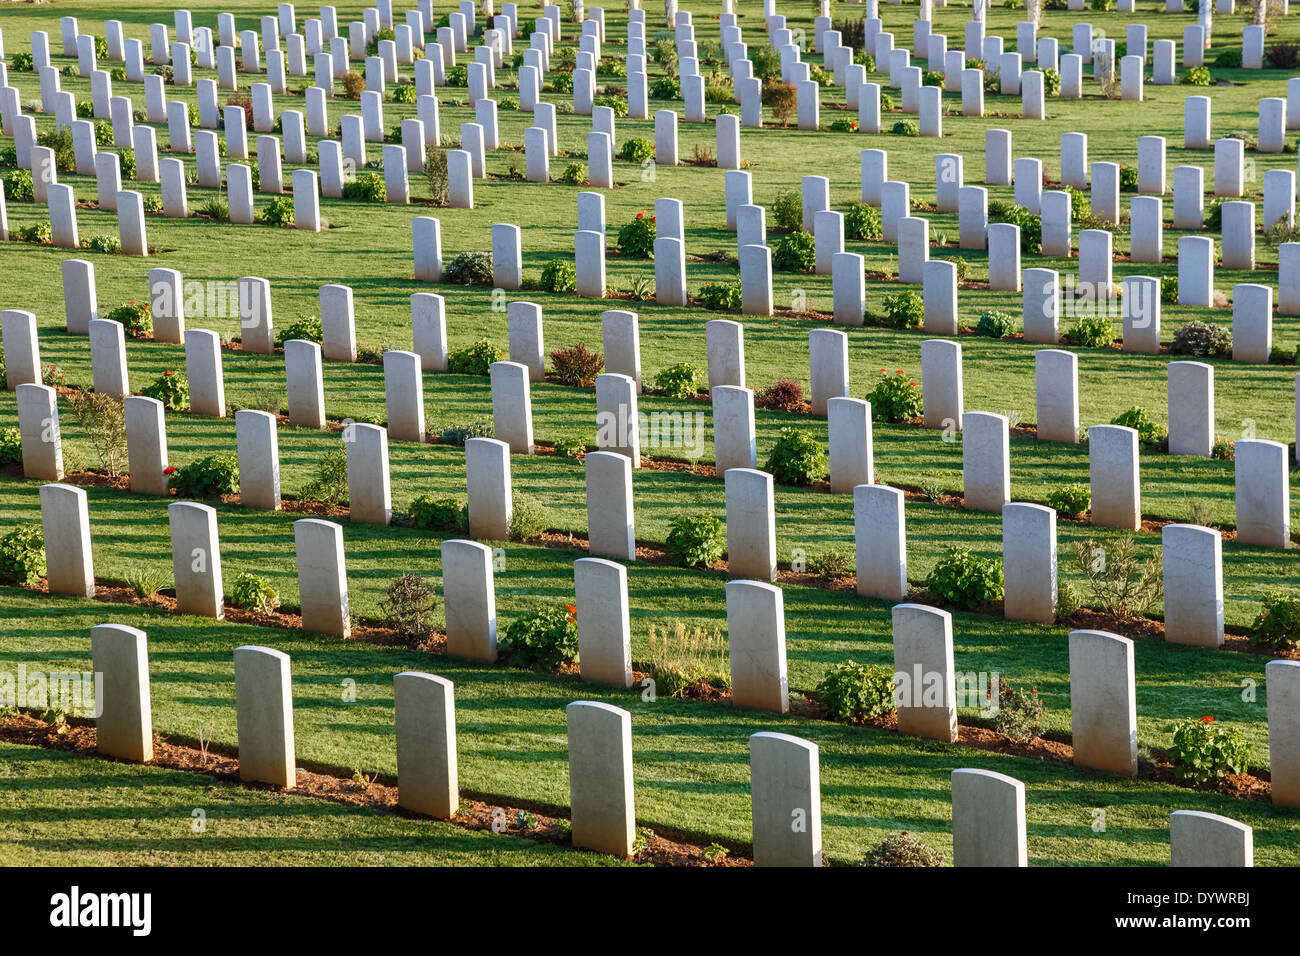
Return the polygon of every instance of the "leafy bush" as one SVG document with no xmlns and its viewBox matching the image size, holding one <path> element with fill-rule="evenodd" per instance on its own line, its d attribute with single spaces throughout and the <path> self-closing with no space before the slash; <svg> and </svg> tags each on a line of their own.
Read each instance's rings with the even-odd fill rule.
<svg viewBox="0 0 1300 956">
<path fill-rule="evenodd" d="M 52 230 L 48 222 L 41 221 L 25 227 L 18 231 L 18 236 L 21 240 L 38 244 L 48 244 L 52 242 Z"/>
<path fill-rule="evenodd" d="M 449 201 L 449 191 L 447 161 L 447 150 L 443 148 L 437 142 L 429 142 L 425 148 L 425 176 L 432 202 L 438 206 L 446 206 Z"/>
<path fill-rule="evenodd" d="M 880 369 L 881 378 L 875 387 L 866 397 L 871 406 L 873 420 L 897 423 L 902 423 L 920 417 L 923 411 L 923 396 L 915 380 L 908 379 L 901 368 L 891 375 L 884 369 Z"/>
<path fill-rule="evenodd" d="M 162 403 L 166 409 L 180 411 L 188 408 L 190 397 L 186 376 L 167 369 L 155 381 L 141 389 L 139 394 L 156 399 Z"/>
<path fill-rule="evenodd" d="M 1230 329 L 1199 320 L 1194 320 L 1176 330 L 1169 348 L 1170 353 L 1203 357 L 1230 357 L 1232 352 L 1232 334 Z"/>
<path fill-rule="evenodd" d="M 1289 70 L 1294 71 L 1300 64 L 1300 45 L 1290 41 L 1276 41 L 1269 46 L 1264 58 L 1265 65 L 1268 69 Z"/>
<path fill-rule="evenodd" d="M 199 459 L 187 465 L 172 469 L 170 473 L 170 486 L 181 498 L 216 498 L 237 493 L 239 489 L 239 471 L 237 458 L 233 455 L 213 454 Z"/>
<path fill-rule="evenodd" d="M 551 260 L 543 269 L 540 282 L 542 288 L 547 291 L 558 293 L 572 292 L 576 290 L 576 268 L 574 263 L 566 260 Z"/>
<path fill-rule="evenodd" d="M 1138 188 L 1138 171 L 1136 167 L 1125 165 L 1120 165 L 1120 188 L 1122 192 L 1136 192 Z"/>
<path fill-rule="evenodd" d="M 554 441 L 554 449 L 557 456 L 573 459 L 579 459 L 586 451 L 586 443 L 579 439 L 559 438 Z"/>
<path fill-rule="evenodd" d="M 782 429 L 766 461 L 764 468 L 779 484 L 806 485 L 823 479 L 826 474 L 828 455 L 821 445 L 809 432 L 789 427 Z"/>
<path fill-rule="evenodd" d="M 801 231 L 794 231 L 780 238 L 772 254 L 773 267 L 776 271 L 791 272 L 811 272 L 815 265 L 815 240 L 811 234 Z"/>
<path fill-rule="evenodd" d="M 1040 737 L 1045 729 L 1044 706 L 1034 687 L 1027 694 L 1022 687 L 1014 687 L 1003 677 L 999 677 L 998 710 L 994 723 L 996 732 L 1013 741 L 1028 742 Z"/>
<path fill-rule="evenodd" d="M 216 220 L 227 220 L 229 216 L 229 207 L 227 201 L 217 198 L 211 198 L 194 205 L 194 215 L 207 217 Z"/>
<path fill-rule="evenodd" d="M 607 107 L 611 109 L 616 117 L 621 118 L 628 116 L 628 103 L 625 97 L 618 95 L 598 95 L 593 97 L 592 103 L 594 107 Z"/>
<path fill-rule="evenodd" d="M 1215 726 L 1213 717 L 1208 715 L 1195 720 L 1183 720 L 1173 726 L 1173 740 L 1169 752 L 1175 776 L 1179 779 L 1201 784 L 1221 779 L 1230 774 L 1240 774 L 1246 772 L 1253 747 L 1241 729 L 1223 729 Z"/>
<path fill-rule="evenodd" d="M 829 548 L 819 552 L 808 559 L 808 569 L 812 574 L 829 581 L 848 575 L 853 572 L 852 555 L 848 552 L 833 548 Z"/>
<path fill-rule="evenodd" d="M 919 328 L 924 322 L 924 302 L 921 294 L 910 290 L 906 290 L 885 296 L 883 303 L 885 314 L 885 325 L 895 329 Z"/>
<path fill-rule="evenodd" d="M 976 332 L 981 335 L 997 338 L 1008 338 L 1014 335 L 1018 329 L 1018 324 L 1012 316 L 1004 312 L 993 310 L 989 310 L 982 313 L 976 326 Z"/>
<path fill-rule="evenodd" d="M 1254 643 L 1276 649 L 1288 649 L 1300 646 L 1300 599 L 1282 594 L 1276 594 L 1265 597 L 1262 609 L 1248 629 L 1248 634 Z"/>
<path fill-rule="evenodd" d="M 101 393 L 81 391 L 73 393 L 68 398 L 69 407 L 86 437 L 91 443 L 103 469 L 112 477 L 119 474 L 127 454 L 123 403 L 119 398 Z"/>
<path fill-rule="evenodd" d="M 1240 69 L 1242 66 L 1242 52 L 1240 48 L 1233 49 L 1227 48 L 1218 53 L 1214 62 L 1214 66 L 1221 69 Z"/>
<path fill-rule="evenodd" d="M 257 220 L 265 224 L 283 227 L 289 227 L 294 225 L 294 202 L 292 197 L 284 195 L 278 195 L 273 197 L 267 207 L 257 215 Z"/>
<path fill-rule="evenodd" d="M 700 289 L 697 298 L 705 308 L 716 311 L 728 311 L 740 308 L 742 299 L 740 282 L 707 283 Z"/>
<path fill-rule="evenodd" d="M 16 52 L 11 55 L 11 66 L 14 72 L 34 72 L 34 58 L 32 53 L 28 52 Z"/>
<path fill-rule="evenodd" d="M 35 524 L 24 524 L 13 529 L 0 538 L 0 584 L 37 587 L 46 572 L 46 563 L 42 528 Z"/>
<path fill-rule="evenodd" d="M 656 237 L 656 216 L 646 216 L 644 208 L 628 223 L 620 227 L 617 237 L 617 247 L 622 255 L 629 258 L 652 259 L 654 252 L 654 244 Z"/>
<path fill-rule="evenodd" d="M 318 501 L 333 505 L 348 501 L 347 464 L 346 449 L 339 447 L 329 451 L 318 460 L 316 475 L 304 486 L 300 496 L 303 500 Z"/>
<path fill-rule="evenodd" d="M 679 363 L 664 368 L 657 373 L 654 380 L 655 388 L 667 397 L 681 399 L 693 397 L 698 391 L 703 371 L 697 366 L 687 363 Z"/>
<path fill-rule="evenodd" d="M 434 432 L 432 428 L 429 429 L 430 434 L 440 443 L 463 447 L 469 438 L 480 437 L 491 437 L 494 430 L 492 424 L 487 422 L 472 422 L 445 426 Z"/>
<path fill-rule="evenodd" d="M 854 120 L 846 118 L 838 118 L 831 121 L 828 125 L 829 131 L 848 133 L 856 132 L 859 124 Z"/>
<path fill-rule="evenodd" d="M 1114 334 L 1110 318 L 1105 315 L 1081 316 L 1070 326 L 1065 335 L 1066 340 L 1077 346 L 1099 348 L 1109 345 L 1114 339 Z"/>
<path fill-rule="evenodd" d="M 353 180 L 344 184 L 342 191 L 342 198 L 352 200 L 371 202 L 384 202 L 386 198 L 386 188 L 382 176 L 376 173 L 362 173 Z"/>
<path fill-rule="evenodd" d="M 121 323 L 127 336 L 137 339 L 143 339 L 148 337 L 152 334 L 153 328 L 152 311 L 150 305 L 134 302 L 117 308 L 105 316 L 109 319 Z"/>
<path fill-rule="evenodd" d="M 844 215 L 844 223 L 846 238 L 856 240 L 880 239 L 883 235 L 883 226 L 881 214 L 879 210 L 865 203 L 854 203 Z"/>
<path fill-rule="evenodd" d="M 431 494 L 426 493 L 418 496 L 411 503 L 408 509 L 408 515 L 411 525 L 417 528 L 439 531 L 462 532 L 468 528 L 466 504 L 459 499 L 452 497 L 436 497 Z"/>
<path fill-rule="evenodd" d="M 278 594 L 266 578 L 246 572 L 242 572 L 234 579 L 228 599 L 231 605 L 242 610 L 253 612 L 268 613 L 280 605 Z"/>
<path fill-rule="evenodd" d="M 581 342 L 572 346 L 555 350 L 550 354 L 555 379 L 562 384 L 574 387 L 593 388 L 597 376 L 602 373 L 605 363 L 602 353 L 590 350 Z"/>
<path fill-rule="evenodd" d="M 394 580 L 386 590 L 386 599 L 379 602 L 379 608 L 383 621 L 407 646 L 418 647 L 434 633 L 434 615 L 437 605 L 435 587 L 420 574 L 406 573 Z"/>
<path fill-rule="evenodd" d="M 672 100 L 681 98 L 682 94 L 679 80 L 671 76 L 658 76 L 650 83 L 648 94 L 650 99 Z"/>
<path fill-rule="evenodd" d="M 653 158 L 655 154 L 655 146 L 653 141 L 645 138 L 632 138 L 623 142 L 619 150 L 619 158 L 625 161 L 639 164 Z"/>
<path fill-rule="evenodd" d="M 450 283 L 464 285 L 493 286 L 493 268 L 492 257 L 489 252 L 479 252 L 463 251 L 456 254 L 443 269 L 443 281 Z"/>
<path fill-rule="evenodd" d="M 1235 460 L 1235 440 L 1231 439 L 1224 439 L 1216 436 L 1216 438 L 1212 445 L 1211 458 L 1218 460 Z"/>
<path fill-rule="evenodd" d="M 1000 560 L 979 556 L 965 548 L 951 548 L 936 564 L 927 578 L 926 584 L 931 594 L 948 604 L 965 609 L 974 609 L 1002 598 L 1004 585 L 1002 564 Z"/>
<path fill-rule="evenodd" d="M 38 138 L 38 144 L 53 150 L 55 154 L 55 162 L 56 170 L 60 172 L 74 172 L 76 167 L 75 158 L 75 146 L 70 127 L 59 130 L 50 130 L 40 134 Z"/>
<path fill-rule="evenodd" d="M 1082 600 L 1077 587 L 1072 582 L 1064 581 L 1059 583 L 1055 612 L 1056 620 L 1060 622 L 1068 621 L 1074 613 L 1082 607 Z"/>
<path fill-rule="evenodd" d="M 97 235 L 82 240 L 82 246 L 92 251 L 104 253 L 116 253 L 121 251 L 121 244 L 118 237 L 109 235 Z"/>
<path fill-rule="evenodd" d="M 1186 70 L 1180 82 L 1185 85 L 1207 87 L 1212 84 L 1212 77 L 1208 68 L 1203 66 L 1191 67 Z"/>
<path fill-rule="evenodd" d="M 365 89 L 365 77 L 353 71 L 348 71 L 339 79 L 343 88 L 343 97 L 350 99 L 360 99 L 360 95 Z"/>
<path fill-rule="evenodd" d="M 754 401 L 755 407 L 790 412 L 799 412 L 803 410 L 804 398 L 801 384 L 793 379 L 781 379 L 775 383 L 757 390 Z"/>
<path fill-rule="evenodd" d="M 21 437 L 20 429 L 13 427 L 0 428 L 0 465 L 21 464 L 22 460 Z"/>
<path fill-rule="evenodd" d="M 1042 71 L 1044 75 L 1044 92 L 1046 96 L 1055 96 L 1059 94 L 1061 82 L 1059 70 L 1050 68 Z"/>
<path fill-rule="evenodd" d="M 899 120 L 894 123 L 892 127 L 892 133 L 903 136 L 911 137 L 915 137 L 919 136 L 919 127 L 916 121 L 909 120 Z"/>
<path fill-rule="evenodd" d="M 831 719 L 854 724 L 862 724 L 895 711 L 894 694 L 894 675 L 891 668 L 879 665 L 865 665 L 848 659 L 828 670 L 816 689 L 818 697 Z"/>
<path fill-rule="evenodd" d="M 1158 446 L 1167 442 L 1168 438 L 1167 428 L 1153 421 L 1142 406 L 1134 406 L 1112 419 L 1111 424 L 1136 429 L 1139 441 L 1144 444 Z"/>
<path fill-rule="evenodd" d="M 417 98 L 417 89 L 413 84 L 405 83 L 400 83 L 394 86 L 390 86 L 388 98 L 391 102 L 405 104 L 412 104 L 416 102 Z"/>
<path fill-rule="evenodd" d="M 858 865 L 866 867 L 941 867 L 943 863 L 940 854 L 909 835 L 906 831 L 893 834 L 874 846 Z"/>
<path fill-rule="evenodd" d="M 512 666 L 524 668 L 550 670 L 557 668 L 567 662 L 576 660 L 578 655 L 578 635 L 576 619 L 571 608 L 542 606 L 515 620 L 506 631 L 505 642 L 510 649 Z"/>
<path fill-rule="evenodd" d="M 557 178 L 559 182 L 571 185 L 580 185 L 586 182 L 588 178 L 588 169 L 586 163 L 577 161 L 567 163 Z"/>
<path fill-rule="evenodd" d="M 501 358 L 505 354 L 488 339 L 482 339 L 470 346 L 452 351 L 448 357 L 448 373 L 485 376 L 490 375 L 490 365 Z"/>
<path fill-rule="evenodd" d="M 772 83 L 764 83 L 762 91 L 762 101 L 772 112 L 774 118 L 784 126 L 788 125 L 789 121 L 797 112 L 798 97 L 795 87 L 782 81 Z"/>
<path fill-rule="evenodd" d="M 532 538 L 546 530 L 549 522 L 549 511 L 537 499 L 515 491 L 512 497 L 512 511 L 508 529 L 509 538 L 513 541 L 522 541 Z"/>
<path fill-rule="evenodd" d="M 1092 538 L 1074 542 L 1075 563 L 1078 569 L 1085 575 L 1094 600 L 1101 609 L 1120 618 L 1127 619 L 1143 614 L 1161 600 L 1163 592 L 1162 550 L 1157 546 L 1149 557 L 1141 559 L 1134 549 L 1135 540 L 1131 531 L 1115 536 L 1103 544 Z"/>
<path fill-rule="evenodd" d="M 286 327 L 276 332 L 277 343 L 282 346 L 285 342 L 295 340 L 311 341 L 318 343 L 323 343 L 323 329 L 320 317 L 315 315 L 301 317 Z"/>
<path fill-rule="evenodd" d="M 779 230 L 793 232 L 802 230 L 803 221 L 802 198 L 798 190 L 787 190 L 778 194 L 773 201 L 771 209 L 773 225 Z"/>
<path fill-rule="evenodd" d="M 704 514 L 679 514 L 673 518 L 665 542 L 667 556 L 672 564 L 682 567 L 698 567 L 711 568 L 721 558 L 725 548 L 725 533 L 723 523 L 715 516 Z"/>
<path fill-rule="evenodd" d="M 16 169 L 4 178 L 3 183 L 4 193 L 6 200 L 15 201 L 34 201 L 34 186 L 31 171 L 26 169 Z"/>
<path fill-rule="evenodd" d="M 1160 277 L 1160 298 L 1163 303 L 1176 304 L 1178 300 L 1178 280 L 1176 275 L 1168 275 Z"/>
<path fill-rule="evenodd" d="M 1091 502 L 1090 497 L 1090 486 L 1080 483 L 1074 483 L 1054 489 L 1046 495 L 1046 504 L 1059 513 L 1069 517 L 1078 517 L 1089 510 Z"/>
</svg>

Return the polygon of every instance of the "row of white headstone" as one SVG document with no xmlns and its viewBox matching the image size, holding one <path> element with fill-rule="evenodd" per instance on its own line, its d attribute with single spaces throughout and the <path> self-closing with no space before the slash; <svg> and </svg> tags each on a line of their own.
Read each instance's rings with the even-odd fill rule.
<svg viewBox="0 0 1300 956">
<path fill-rule="evenodd" d="M 603 702 L 577 701 L 566 707 L 573 845 L 623 856 L 632 856 L 635 825 L 630 712 Z M 808 740 L 765 731 L 750 736 L 753 852 L 756 865 L 817 866 L 822 862 L 818 747 Z M 394 719 L 400 807 L 449 820 L 459 803 L 454 687 L 449 680 L 409 670 L 394 677 Z M 1132 642 L 1102 632 L 1076 631 L 1069 636 L 1075 763 L 1134 775 L 1136 771 L 1136 719 L 1132 703 Z M 271 648 L 247 645 L 234 650 L 240 779 L 293 788 L 297 780 L 290 657 Z M 98 751 L 127 761 L 150 762 L 153 757 L 153 734 L 146 634 L 134 628 L 105 623 L 91 629 L 93 668 L 106 676 L 97 733 Z M 952 773 L 954 863 L 958 866 L 1027 866 L 1024 784 L 1013 778 L 990 771 L 959 769 Z M 1173 865 L 1247 866 L 1252 864 L 1251 828 L 1225 817 L 1193 811 L 1176 811 L 1171 818 L 1171 856 Z M 1300 731 L 1300 662 L 1274 661 L 1267 664 L 1274 803 L 1296 805 L 1298 780 L 1293 739 L 1282 741 L 1273 714 L 1290 704 L 1288 733 Z M 894 609 L 895 654 L 917 652 L 916 669 L 937 666 L 946 694 L 955 694 L 950 643 L 946 660 L 935 660 L 934 609 L 902 604 Z M 903 707 L 899 708 L 900 731 L 955 741 L 955 712 L 945 707 Z"/>
</svg>

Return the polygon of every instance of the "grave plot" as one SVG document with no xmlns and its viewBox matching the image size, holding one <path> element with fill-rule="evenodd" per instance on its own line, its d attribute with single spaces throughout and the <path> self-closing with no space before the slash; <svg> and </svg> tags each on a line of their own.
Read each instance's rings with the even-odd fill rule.
<svg viewBox="0 0 1300 956">
<path fill-rule="evenodd" d="M 146 0 L 128 21 L 0 10 L 0 289 L 5 389 L 0 395 L 0 615 L 8 660 L 34 674 L 100 674 L 99 713 L 81 700 L 0 696 L 0 747 L 13 777 L 51 750 L 61 775 L 128 773 L 138 788 L 177 787 L 141 814 L 151 831 L 192 832 L 187 791 L 216 779 L 231 819 L 268 814 L 290 864 L 296 840 L 356 841 L 355 862 L 813 866 L 893 859 L 978 865 L 1296 865 L 1300 833 L 1300 618 L 1292 495 L 1300 396 L 1300 237 L 1295 228 L 1300 31 L 1282 7 L 1049 0 L 1016 5 L 734 2 L 707 8 L 469 3 L 272 9 L 242 0 L 209 13 Z M 92 822 L 122 789 L 64 798 L 55 783 L 4 798 L 32 815 L 16 833 L 41 840 L 55 808 L 81 844 L 76 863 L 224 863 L 198 847 L 155 857 Z M 398 862 L 367 854 L 413 833 L 428 843 Z"/>
</svg>

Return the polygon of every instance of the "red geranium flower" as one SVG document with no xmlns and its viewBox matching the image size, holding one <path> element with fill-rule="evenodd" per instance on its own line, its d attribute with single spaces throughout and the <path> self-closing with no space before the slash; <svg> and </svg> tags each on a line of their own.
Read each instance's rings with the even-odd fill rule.
<svg viewBox="0 0 1300 956">
<path fill-rule="evenodd" d="M 1213 716 L 1206 715 L 1199 719 L 1202 722 L 1211 723 L 1215 722 Z"/>
<path fill-rule="evenodd" d="M 164 474 L 169 475 L 176 471 L 176 468 L 173 466 L 169 466 L 164 469 Z"/>
</svg>

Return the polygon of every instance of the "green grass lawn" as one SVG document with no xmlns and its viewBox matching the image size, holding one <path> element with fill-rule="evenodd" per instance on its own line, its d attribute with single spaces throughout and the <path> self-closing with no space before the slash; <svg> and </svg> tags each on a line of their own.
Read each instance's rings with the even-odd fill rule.
<svg viewBox="0 0 1300 956">
<path fill-rule="evenodd" d="M 618 865 L 613 857 L 542 844 L 507 834 L 466 830 L 451 823 L 417 819 L 305 797 L 244 788 L 203 775 L 92 758 L 55 750 L 0 742 L 0 866 L 559 866 Z M 203 810 L 203 830 L 196 833 L 194 810 Z"/>
<path fill-rule="evenodd" d="M 948 775 L 955 766 L 995 768 L 1025 781 L 1033 863 L 1167 863 L 1167 813 L 1183 807 L 1215 811 L 1253 825 L 1259 864 L 1296 864 L 1300 815 L 1262 804 L 844 726 L 596 688 L 571 679 L 449 661 L 409 651 L 0 589 L 0 667 L 89 664 L 88 627 L 111 618 L 149 631 L 157 730 L 235 744 L 231 650 L 241 643 L 267 643 L 293 655 L 299 761 L 393 773 L 391 675 L 405 668 L 433 670 L 457 682 L 463 788 L 478 793 L 567 805 L 563 705 L 576 698 L 607 700 L 633 711 L 638 821 L 739 843 L 749 840 L 747 734 L 777 728 L 820 744 L 825 844 L 833 860 L 853 860 L 891 831 L 907 827 L 951 859 Z M 548 261 L 572 258 L 577 186 L 476 180 L 474 211 L 322 200 L 331 229 L 319 234 L 150 216 L 150 241 L 163 252 L 146 260 L 10 242 L 0 262 L 4 306 L 37 313 L 43 362 L 59 364 L 73 384 L 91 381 L 88 343 L 65 332 L 59 262 L 73 256 L 94 261 L 101 313 L 147 297 L 149 267 L 179 268 L 186 280 L 225 282 L 249 274 L 270 279 L 276 328 L 318 312 L 318 286 L 338 282 L 354 288 L 358 341 L 388 348 L 411 347 L 409 295 L 428 290 L 445 296 L 452 349 L 486 338 L 506 347 L 505 307 L 490 289 L 413 282 L 410 217 L 434 214 L 442 221 L 444 255 L 489 248 L 492 222 L 523 226 L 525 276 L 535 279 Z M 309 801 L 175 779 L 176 773 L 0 748 L 0 775 L 36 781 L 3 801 L 5 826 L 55 862 L 206 862 L 187 826 L 195 786 L 221 794 L 233 807 L 218 863 L 294 847 L 340 846 L 345 826 L 365 862 L 557 862 L 591 862 L 591 856 L 482 843 L 481 835 Z M 763 128 L 741 131 L 758 203 L 767 205 L 810 172 L 829 176 L 833 209 L 859 200 L 859 149 L 888 148 L 891 176 L 911 181 L 913 205 L 934 201 L 934 155 L 963 153 L 966 183 L 982 183 L 984 130 L 1011 128 L 1016 156 L 1039 156 L 1050 179 L 1058 178 L 1060 133 L 1088 132 L 1090 160 L 1135 164 L 1138 135 L 1167 136 L 1168 165 L 1201 164 L 1212 184 L 1212 152 L 1182 150 L 1182 98 L 1210 95 L 1216 135 L 1255 127 L 1257 98 L 1285 95 L 1288 71 L 1211 71 L 1242 86 L 1146 87 L 1146 102 L 1048 99 L 1049 123 L 1019 120 L 1020 98 L 988 95 L 983 120 L 947 115 L 943 140 Z M 1171 721 L 1211 713 L 1255 742 L 1252 766 L 1268 767 L 1262 657 L 1137 641 L 1137 691 L 1140 743 L 1163 748 Z M 785 586 L 790 687 L 810 691 L 841 660 L 891 664 L 888 604 L 841 592 Z M 956 666 L 1039 688 L 1052 732 L 1069 732 L 1067 630 L 954 613 Z M 547 351 L 580 342 L 599 350 L 601 308 L 634 308 L 640 315 L 645 378 L 676 362 L 706 365 L 703 324 L 717 313 L 617 299 L 604 303 L 529 289 L 516 296 L 543 304 Z M 667 195 L 684 201 L 688 257 L 736 248 L 723 225 L 722 171 L 701 166 L 641 168 L 621 161 L 606 200 L 608 233 Z M 97 576 L 118 581 L 143 568 L 171 573 L 164 500 L 89 487 Z M 1216 361 L 1216 428 L 1222 436 L 1295 440 L 1294 367 Z M 1142 452 L 1143 511 L 1148 517 L 1234 525 L 1233 463 Z M 648 656 L 648 628 L 678 621 L 726 629 L 723 576 L 643 564 L 629 569 L 634 659 Z M 1167 356 L 1079 348 L 1081 423 L 1100 424 L 1136 404 L 1165 420 Z M 373 618 L 387 583 L 403 572 L 440 575 L 437 535 L 344 523 L 353 615 Z M 1034 422 L 1034 345 L 963 336 L 965 407 Z M 219 506 L 225 580 L 244 570 L 267 576 L 289 606 L 298 602 L 290 515 Z M 875 473 L 885 484 L 961 491 L 961 445 L 932 430 L 876 424 Z M 949 546 L 1001 556 L 1000 516 L 908 502 L 909 578 L 918 585 Z M 853 546 L 851 498 L 778 486 L 776 502 L 779 559 Z M 572 550 L 509 544 L 496 582 L 501 628 L 540 602 L 572 601 Z M 635 477 L 637 539 L 659 544 L 678 513 L 726 513 L 721 480 L 645 469 Z M 748 384 L 794 378 L 809 387 L 807 332 L 831 321 L 779 316 L 745 320 Z M 1232 628 L 1250 623 L 1265 592 L 1295 585 L 1295 554 L 1225 543 L 1225 617 Z M 514 488 L 545 501 L 555 530 L 586 531 L 583 465 L 550 456 L 513 456 Z M 1042 502 L 1053 488 L 1088 480 L 1087 447 L 1011 439 L 1012 500 Z M 394 506 L 401 510 L 418 494 L 465 495 L 462 449 L 390 443 Z M 864 397 L 884 367 L 919 378 L 921 333 L 849 328 L 852 394 Z M 544 382 L 531 389 L 537 439 L 595 441 L 595 394 Z M 435 427 L 492 419 L 487 379 L 425 374 L 425 419 Z M 326 404 L 331 418 L 385 418 L 381 367 L 327 363 Z M 1118 39 L 1126 22 L 1147 22 L 1150 39 L 1180 38 L 1194 14 L 1165 14 L 1147 0 L 1136 16 L 1049 11 L 1039 36 L 1057 36 L 1067 51 L 1074 22 L 1090 22 Z M 223 352 L 227 401 L 246 408 L 285 388 L 281 357 Z M 235 447 L 233 421 L 169 413 L 168 442 L 172 465 Z M 283 491 L 295 495 L 340 436 L 287 427 L 279 431 Z M 10 4 L 0 12 L 8 53 L 26 49 L 30 29 L 50 32 L 55 66 L 63 66 L 56 11 Z M 102 34 L 102 19 L 123 19 L 128 36 L 147 37 L 150 22 L 171 22 L 172 5 L 146 0 L 129 8 L 99 4 L 80 29 Z M 185 365 L 182 347 L 127 340 L 132 388 Z M 0 477 L 0 534 L 39 517 L 36 482 Z M 774 302 L 830 311 L 830 277 L 777 273 Z M 824 420 L 760 409 L 757 421 L 760 468 L 783 426 L 798 425 L 826 442 Z M 986 308 L 1021 314 L 1019 295 L 963 287 L 960 314 L 971 325 Z M 1276 280 L 1276 253 L 1259 238 L 1255 273 L 1218 270 L 1215 288 Z M 704 413 L 703 461 L 714 458 L 708 404 L 644 395 L 641 411 Z M 1230 310 L 1164 306 L 1162 340 L 1193 318 L 1229 325 Z M 100 467 L 65 405 L 62 421 L 68 467 Z M 463 89 L 439 90 L 444 137 L 474 118 Z M 608 284 L 621 291 L 653 273 L 653 262 L 609 257 Z M 560 149 L 584 159 L 588 117 L 558 116 Z M 1251 154 L 1250 198 L 1260 201 L 1264 170 L 1295 167 L 1295 154 Z M 896 273 L 894 245 L 849 241 L 872 272 Z M 1079 582 L 1070 547 L 1093 529 L 1060 522 L 1061 578 Z M 688 288 L 737 277 L 735 265 L 689 261 Z M 936 8 L 934 28 L 958 47 L 969 6 Z M 680 124 L 681 155 L 715 147 L 713 124 Z M 881 4 L 886 27 L 909 46 L 914 7 Z M 1022 11 L 997 7 L 986 21 L 1012 51 Z M 118 232 L 114 214 L 79 208 L 81 237 Z M 238 334 L 238 314 L 189 314 L 189 326 Z M 532 114 L 501 111 L 501 141 L 520 145 Z M 608 9 L 606 55 L 621 56 L 626 12 Z M 1291 350 L 1300 338 L 1300 318 L 1274 316 L 1274 342 Z M 1217 17 L 1215 51 L 1240 44 L 1240 17 Z M 760 3 L 742 0 L 740 21 L 752 48 L 762 31 Z M 930 254 L 966 258 L 976 279 L 987 277 L 986 255 L 952 246 Z M 10 201 L 11 230 L 43 220 L 43 208 Z M 1114 274 L 1176 275 L 1176 266 L 1114 262 Z M 618 140 L 653 136 L 652 121 L 618 120 Z M 868 310 L 876 312 L 898 283 L 867 280 Z M 246 27 L 265 7 L 238 0 L 224 6 Z M 107 820 L 139 820 L 140 843 L 124 842 Z M 935 230 L 956 239 L 956 215 L 923 212 Z M 823 125 L 839 114 L 843 90 L 823 89 Z M 385 128 L 415 115 L 415 106 L 385 103 Z M 1074 262 L 1024 255 L 1021 264 L 1075 271 Z M 27 101 L 39 95 L 35 76 L 9 71 Z M 85 199 L 94 199 L 94 178 L 60 174 Z M 717 39 L 716 20 L 697 11 L 697 39 Z M 503 176 L 513 152 L 489 152 L 488 173 Z M 115 81 L 114 92 L 143 104 L 142 85 Z M 1 393 L 0 425 L 15 424 L 14 396 Z M 329 105 L 331 123 L 360 105 L 336 97 Z M 62 76 L 62 87 L 87 100 L 89 81 Z M 89 818 L 83 841 L 68 835 L 64 820 Z M 833 3 L 833 17 L 861 17 L 861 6 Z M 299 96 L 276 96 L 275 111 L 303 108 Z M 512 93 L 513 72 L 500 70 L 497 99 Z M 810 34 L 813 7 L 787 16 Z M 357 681 L 358 702 L 341 701 L 343 680 Z M 1165 255 L 1174 256 L 1180 231 L 1165 229 Z M 681 447 L 644 447 L 646 454 L 682 457 Z M 338 7 L 340 24 L 360 17 L 359 5 Z M 105 778 L 101 786 L 66 785 L 70 776 Z M 1276 37 L 1293 41 L 1300 28 L 1283 20 Z M 1159 535 L 1138 534 L 1140 549 L 1153 554 Z M 190 186 L 190 207 L 218 193 Z M 167 87 L 168 97 L 195 102 L 194 90 Z M 195 24 L 215 26 L 216 10 L 195 12 Z M 990 187 L 989 199 L 1011 200 L 1011 187 Z M 1091 830 L 1097 808 L 1106 809 L 1106 831 Z M 1255 700 L 1243 700 L 1243 681 L 1259 685 Z M 156 184 L 124 184 L 156 197 Z M 1123 227 L 1114 252 L 1129 251 Z"/>
</svg>

